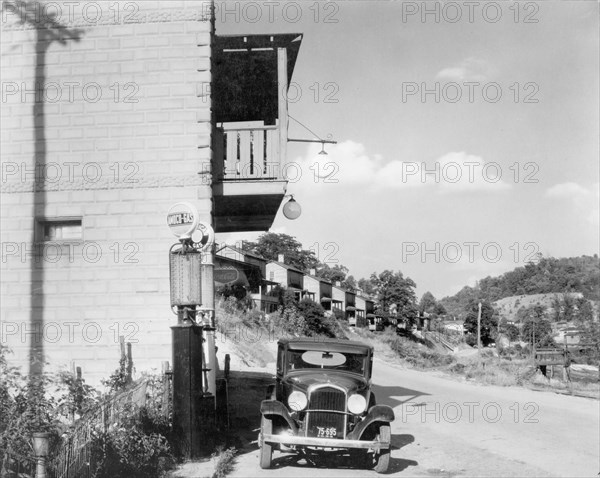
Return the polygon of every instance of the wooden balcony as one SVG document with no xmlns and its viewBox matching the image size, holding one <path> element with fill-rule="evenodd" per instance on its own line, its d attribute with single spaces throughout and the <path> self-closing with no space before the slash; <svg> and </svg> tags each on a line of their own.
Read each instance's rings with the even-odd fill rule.
<svg viewBox="0 0 600 478">
<path fill-rule="evenodd" d="M 225 124 L 214 129 L 213 191 L 216 232 L 255 231 L 268 230 L 272 224 L 285 194 L 287 185 L 281 160 L 280 147 L 281 139 L 279 126 L 266 126 L 242 127 Z"/>
</svg>

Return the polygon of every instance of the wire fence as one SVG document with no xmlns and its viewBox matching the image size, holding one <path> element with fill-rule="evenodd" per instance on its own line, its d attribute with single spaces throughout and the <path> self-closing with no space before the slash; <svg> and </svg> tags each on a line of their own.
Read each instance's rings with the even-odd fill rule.
<svg viewBox="0 0 600 478">
<path fill-rule="evenodd" d="M 157 382 L 150 379 L 143 381 L 131 388 L 105 400 L 80 418 L 76 423 L 62 438 L 62 442 L 58 449 L 53 451 L 52 455 L 46 464 L 48 478 L 92 478 L 97 468 L 96 460 L 98 453 L 93 453 L 94 439 L 116 427 L 121 426 L 123 421 L 130 413 L 132 406 L 139 407 L 145 407 L 149 395 L 151 399 L 157 399 L 168 405 L 164 410 L 168 410 L 170 387 L 170 374 L 164 373 L 162 382 Z M 37 462 L 35 456 L 22 456 L 8 449 L 1 464 L 0 478 L 33 478 L 36 474 Z M 156 397 L 158 389 L 167 390 Z"/>
<path fill-rule="evenodd" d="M 51 475 L 56 478 L 91 478 L 96 467 L 95 457 L 92 452 L 93 438 L 107 432 L 112 427 L 119 427 L 130 405 L 141 407 L 146 406 L 146 395 L 149 381 L 143 381 L 134 387 L 106 400 L 82 418 L 66 437 L 64 444 L 49 464 Z"/>
</svg>

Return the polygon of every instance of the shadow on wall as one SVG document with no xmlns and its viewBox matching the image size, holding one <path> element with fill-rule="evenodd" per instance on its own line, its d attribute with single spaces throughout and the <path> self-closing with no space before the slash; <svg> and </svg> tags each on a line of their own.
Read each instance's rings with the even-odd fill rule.
<svg viewBox="0 0 600 478">
<path fill-rule="evenodd" d="M 15 22 L 35 30 L 36 34 L 35 45 L 35 66 L 34 83 L 36 91 L 33 104 L 34 144 L 34 158 L 35 176 L 33 188 L 34 194 L 33 209 L 31 213 L 32 220 L 36 221 L 36 210 L 40 212 L 39 216 L 45 216 L 46 206 L 46 194 L 43 173 L 46 162 L 45 106 L 45 100 L 43 90 L 46 77 L 46 56 L 51 45 L 55 43 L 65 45 L 70 41 L 80 41 L 84 31 L 80 29 L 70 29 L 56 21 L 56 13 L 46 8 L 38 1 L 9 0 L 2 2 L 2 14 L 9 18 L 14 18 Z M 30 313 L 29 322 L 31 330 L 40 332 L 32 334 L 29 353 L 29 372 L 30 376 L 42 374 L 45 360 L 43 338 L 41 333 L 43 328 L 44 296 L 43 288 L 44 276 L 44 261 L 37 261 L 32 257 L 30 268 Z M 41 238 L 36 237 L 36 226 L 34 221 L 31 242 L 32 246 Z"/>
</svg>

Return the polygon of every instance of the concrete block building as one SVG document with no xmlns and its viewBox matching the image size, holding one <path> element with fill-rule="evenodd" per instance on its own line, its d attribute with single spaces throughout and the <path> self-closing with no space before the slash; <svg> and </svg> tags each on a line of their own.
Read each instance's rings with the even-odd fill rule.
<svg viewBox="0 0 600 478">
<path fill-rule="evenodd" d="M 175 241 L 164 220 L 171 205 L 182 200 L 194 203 L 204 221 L 212 224 L 216 232 L 269 230 L 288 186 L 282 174 L 287 142 L 287 107 L 283 98 L 298 52 L 301 35 L 271 35 L 220 37 L 215 34 L 211 1 L 168 1 L 140 2 L 4 2 L 2 15 L 1 236 L 2 249 L 0 341 L 13 350 L 12 360 L 29 373 L 49 368 L 80 366 L 88 383 L 97 383 L 118 367 L 120 335 L 131 343 L 136 371 L 154 369 L 171 357 L 169 326 L 177 320 L 170 309 L 168 250 Z M 262 71 L 262 77 L 244 75 L 251 67 Z M 252 97 L 236 97 L 236 91 L 254 91 Z"/>
</svg>

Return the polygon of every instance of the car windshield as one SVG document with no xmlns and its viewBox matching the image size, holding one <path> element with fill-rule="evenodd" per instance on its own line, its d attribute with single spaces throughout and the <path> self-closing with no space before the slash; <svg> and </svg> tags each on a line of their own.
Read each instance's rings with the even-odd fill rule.
<svg viewBox="0 0 600 478">
<path fill-rule="evenodd" d="M 348 352 L 332 352 L 317 350 L 288 350 L 287 371 L 307 369 L 322 369 L 347 371 L 363 375 L 367 362 L 367 355 L 359 354 Z"/>
</svg>

